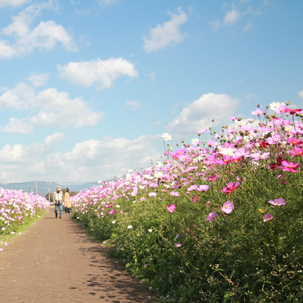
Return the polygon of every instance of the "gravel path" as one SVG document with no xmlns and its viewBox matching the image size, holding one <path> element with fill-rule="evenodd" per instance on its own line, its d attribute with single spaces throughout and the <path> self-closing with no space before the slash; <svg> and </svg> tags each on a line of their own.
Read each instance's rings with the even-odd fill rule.
<svg viewBox="0 0 303 303">
<path fill-rule="evenodd" d="M 72 220 L 70 215 L 64 214 L 62 219 L 56 219 L 54 215 L 54 208 L 50 207 L 49 212 L 26 231 L 9 242 L 8 246 L 0 254 L 0 300 L 5 303 L 16 302 L 32 303 L 65 302 L 71 303 L 105 302 L 121 303 L 142 302 L 153 302 L 147 297 L 153 295 L 145 289 L 135 280 L 124 273 L 124 267 L 113 259 L 107 257 L 107 249 L 93 240 Z"/>
</svg>

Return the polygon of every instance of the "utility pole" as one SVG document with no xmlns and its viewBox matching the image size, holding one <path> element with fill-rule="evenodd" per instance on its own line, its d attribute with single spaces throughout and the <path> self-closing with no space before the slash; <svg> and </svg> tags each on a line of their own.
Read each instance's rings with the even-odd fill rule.
<svg viewBox="0 0 303 303">
<path fill-rule="evenodd" d="M 48 182 L 48 199 L 50 203 L 50 190 L 51 182 Z"/>
</svg>

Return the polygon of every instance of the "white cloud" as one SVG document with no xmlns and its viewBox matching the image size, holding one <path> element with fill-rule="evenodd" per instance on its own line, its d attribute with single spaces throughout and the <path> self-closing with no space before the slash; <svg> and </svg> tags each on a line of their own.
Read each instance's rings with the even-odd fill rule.
<svg viewBox="0 0 303 303">
<path fill-rule="evenodd" d="M 252 22 L 248 22 L 244 28 L 243 27 L 243 31 L 246 31 L 251 29 L 252 27 Z"/>
<path fill-rule="evenodd" d="M 256 4 L 249 0 L 236 0 L 231 3 L 233 4 L 224 3 L 222 9 L 227 9 L 222 20 L 217 20 L 209 22 L 213 30 L 215 31 L 224 26 L 231 26 L 237 23 L 246 16 L 258 16 L 262 15 L 262 12 L 264 8 L 264 4 Z M 243 31 L 247 31 L 251 29 L 253 24 L 251 20 L 247 20 L 245 26 L 243 26 Z M 252 8 L 254 4 L 255 8 Z"/>
<path fill-rule="evenodd" d="M 117 0 L 98 0 L 97 2 L 103 5 L 109 5 L 113 3 L 117 2 Z"/>
<path fill-rule="evenodd" d="M 143 37 L 144 41 L 144 50 L 148 53 L 156 51 L 169 45 L 175 43 L 179 43 L 183 41 L 186 35 L 180 32 L 180 26 L 186 22 L 188 18 L 186 13 L 180 8 L 178 8 L 179 15 L 173 13 L 169 13 L 172 17 L 170 21 L 163 23 L 163 25 L 159 24 L 154 28 L 150 29 L 150 38 Z"/>
<path fill-rule="evenodd" d="M 22 5 L 31 1 L 32 0 L 0 0 L 0 8 L 8 6 L 16 7 Z"/>
<path fill-rule="evenodd" d="M 84 87 L 89 87 L 95 83 L 97 90 L 101 90 L 106 88 L 110 88 L 117 79 L 122 76 L 138 77 L 138 74 L 134 67 L 132 63 L 122 58 L 118 58 L 116 59 L 112 58 L 103 61 L 98 58 L 97 60 L 93 60 L 85 62 L 71 62 L 64 66 L 57 65 L 61 79 L 62 78 L 68 79 L 72 82 Z"/>
<path fill-rule="evenodd" d="M 52 1 L 31 5 L 19 13 L 18 16 L 12 17 L 12 23 L 2 30 L 2 36 L 7 36 L 7 40 L 0 40 L 0 58 L 9 58 L 15 56 L 20 56 L 25 55 L 31 52 L 35 49 L 44 49 L 49 50 L 55 47 L 57 43 L 61 43 L 66 50 L 71 51 L 77 50 L 72 37 L 64 28 L 63 26 L 57 24 L 53 21 L 41 21 L 35 28 L 31 29 L 30 26 L 36 16 L 40 14 L 43 9 L 52 7 Z M 14 42 L 10 44 L 9 39 Z"/>
<path fill-rule="evenodd" d="M 36 91 L 32 88 L 23 83 L 19 83 L 14 89 L 6 91 L 0 98 L 0 109 L 4 110 L 7 109 L 20 110 L 27 111 L 28 117 L 23 119 L 11 118 L 10 119 L 8 124 L 0 128 L 1 132 L 24 133 L 32 132 L 35 127 L 49 126 L 51 125 L 63 128 L 70 127 L 81 128 L 85 126 L 95 126 L 102 118 L 105 113 L 96 111 L 90 108 L 82 98 L 78 98 L 70 99 L 68 93 L 64 92 L 59 92 L 54 88 L 50 88 L 36 93 Z"/>
<path fill-rule="evenodd" d="M 64 134 L 53 134 L 45 139 L 43 143 L 34 143 L 28 146 L 18 145 L 5 145 L 0 151 L 0 171 L 6 174 L 0 173 L 0 183 L 15 182 L 21 182 L 27 180 L 45 180 L 58 181 L 81 182 L 104 180 L 120 175 L 125 174 L 130 168 L 135 169 L 145 168 L 150 165 L 151 159 L 155 161 L 160 161 L 160 155 L 154 146 L 154 141 L 161 141 L 161 136 L 141 136 L 132 140 L 128 140 L 124 138 L 105 138 L 102 140 L 89 140 L 77 144 L 69 151 L 65 153 L 61 152 L 57 153 L 47 147 L 60 143 L 64 138 Z"/>
<path fill-rule="evenodd" d="M 206 128 L 206 127 L 211 125 L 211 120 L 215 118 L 215 124 L 222 124 L 228 118 L 232 115 L 235 109 L 239 103 L 239 100 L 231 98 L 231 97 L 225 94 L 219 94 L 209 93 L 203 95 L 187 107 L 184 108 L 177 118 L 170 122 L 166 128 L 167 132 L 174 136 L 179 138 L 182 136 L 192 135 L 202 128 Z"/>
<path fill-rule="evenodd" d="M 33 85 L 38 87 L 39 86 L 46 84 L 48 81 L 48 75 L 46 74 L 38 74 L 32 73 L 30 77 L 27 78 L 28 80 L 32 82 Z"/>
<path fill-rule="evenodd" d="M 133 110 L 137 110 L 139 109 L 141 104 L 140 105 L 140 101 L 128 101 L 125 103 L 125 107 L 130 109 Z"/>
<path fill-rule="evenodd" d="M 57 132 L 51 135 L 46 137 L 44 141 L 45 148 L 46 147 L 52 147 L 52 146 L 57 144 L 61 142 L 65 138 L 65 134 L 63 133 Z"/>
<path fill-rule="evenodd" d="M 224 18 L 224 24 L 227 25 L 231 25 L 238 21 L 243 15 L 243 13 L 240 13 L 238 10 L 234 9 L 232 10 L 227 12 Z"/>
<path fill-rule="evenodd" d="M 211 25 L 213 30 L 216 31 L 221 27 L 221 21 L 220 20 L 216 20 L 214 21 L 210 21 L 210 25 Z"/>
<path fill-rule="evenodd" d="M 303 90 L 299 92 L 298 91 L 298 96 L 302 98 L 303 98 Z"/>
</svg>

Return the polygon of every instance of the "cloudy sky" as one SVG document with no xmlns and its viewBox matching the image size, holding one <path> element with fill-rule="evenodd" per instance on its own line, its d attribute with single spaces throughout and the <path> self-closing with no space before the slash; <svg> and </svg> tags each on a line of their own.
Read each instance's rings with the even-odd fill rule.
<svg viewBox="0 0 303 303">
<path fill-rule="evenodd" d="M 23 0 L 0 0 L 0 129 L 1 133 L 0 156 L 0 183 L 31 181 L 56 181 L 83 182 L 105 180 L 124 173 L 129 169 L 137 169 L 150 166 L 151 160 L 159 160 L 164 151 L 161 134 L 167 132 L 173 136 L 173 145 L 183 139 L 189 142 L 197 136 L 197 131 L 208 126 L 213 118 L 218 128 L 228 122 L 231 116 L 251 117 L 250 114 L 260 102 L 264 107 L 271 102 L 288 100 L 299 107 L 303 105 L 303 78 L 302 1 L 264 0 L 228 0 L 224 1 L 178 0 L 51 0 L 47 1 Z"/>
</svg>

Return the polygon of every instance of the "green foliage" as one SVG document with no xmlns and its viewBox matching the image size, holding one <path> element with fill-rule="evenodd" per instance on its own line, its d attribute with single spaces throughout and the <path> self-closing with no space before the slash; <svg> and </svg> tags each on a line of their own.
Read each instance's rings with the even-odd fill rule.
<svg viewBox="0 0 303 303">
<path fill-rule="evenodd" d="M 164 185 L 159 185 L 157 197 L 149 197 L 144 201 L 139 201 L 142 196 L 146 197 L 146 192 L 142 188 L 135 197 L 117 192 L 120 196 L 115 201 L 115 205 L 120 205 L 124 214 L 119 213 L 100 218 L 96 214 L 100 206 L 100 200 L 82 213 L 77 211 L 74 216 L 98 238 L 108 241 L 112 246 L 111 254 L 123 262 L 129 272 L 144 279 L 161 297 L 168 297 L 175 302 L 303 302 L 303 248 L 302 244 L 303 226 L 303 200 L 302 173 L 283 172 L 283 176 L 279 178 L 277 171 L 268 170 L 267 165 L 277 158 L 273 151 L 270 159 L 258 161 L 258 166 L 244 159 L 212 169 L 211 174 L 219 176 L 216 180 L 208 183 L 204 178 L 197 178 L 195 172 L 188 172 L 185 179 L 184 174 L 179 173 L 177 179 L 188 184 L 173 190 L 180 192 L 178 197 L 172 196 Z M 207 184 L 211 186 L 206 192 L 188 191 L 190 184 Z M 227 195 L 221 190 L 230 182 L 236 182 L 241 179 L 241 185 Z M 222 213 L 221 208 L 226 201 L 232 201 L 235 209 L 229 214 Z M 269 201 L 283 197 L 287 205 L 273 206 Z M 217 212 L 218 216 L 211 222 L 205 221 L 210 212 Z M 264 222 L 264 216 L 267 212 L 274 216 L 272 220 Z M 167 209 L 168 204 L 173 204 L 177 207 L 172 214 Z M 197 203 L 192 203 L 191 197 L 195 195 L 200 199 Z M 302 168 L 302 158 L 295 158 Z M 204 169 L 197 164 L 197 171 Z M 284 156 L 293 161 L 289 155 Z M 180 248 L 174 244 L 181 244 Z"/>
</svg>

